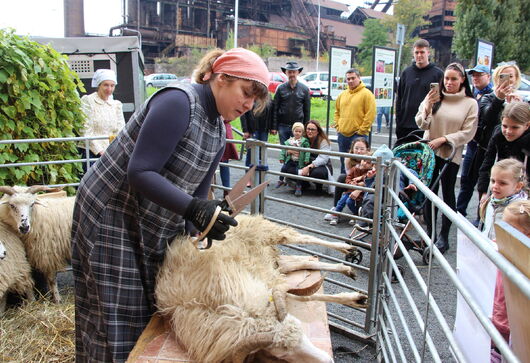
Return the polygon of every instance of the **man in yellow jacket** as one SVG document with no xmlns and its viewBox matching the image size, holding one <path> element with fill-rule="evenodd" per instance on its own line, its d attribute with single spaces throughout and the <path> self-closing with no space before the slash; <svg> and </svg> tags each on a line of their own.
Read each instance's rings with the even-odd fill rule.
<svg viewBox="0 0 530 363">
<path fill-rule="evenodd" d="M 367 138 L 376 114 L 376 102 L 373 94 L 360 79 L 361 75 L 359 70 L 351 68 L 346 73 L 346 80 L 348 85 L 348 89 L 340 93 L 336 100 L 334 120 L 334 125 L 337 131 L 338 137 L 339 152 L 348 152 L 352 142 L 356 137 L 362 137 Z M 341 173 L 345 174 L 344 158 L 341 157 Z"/>
</svg>

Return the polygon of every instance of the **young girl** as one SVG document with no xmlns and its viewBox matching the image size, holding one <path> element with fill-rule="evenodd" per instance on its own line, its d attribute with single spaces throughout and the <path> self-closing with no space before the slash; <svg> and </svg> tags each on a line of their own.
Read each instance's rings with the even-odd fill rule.
<svg viewBox="0 0 530 363">
<path fill-rule="evenodd" d="M 280 155 L 280 162 L 282 164 L 281 172 L 285 173 L 298 174 L 299 169 L 303 168 L 309 163 L 310 157 L 310 153 L 306 152 L 301 152 L 293 150 L 288 150 L 282 149 Z M 295 122 L 292 127 L 292 131 L 294 136 L 285 141 L 285 146 L 293 146 L 305 148 L 309 148 L 310 146 L 308 139 L 303 137 L 304 129 L 304 125 L 300 122 Z M 298 183 L 294 194 L 297 196 L 301 196 L 301 187 Z M 276 186 L 278 188 L 285 184 L 285 183 L 281 177 Z"/>
<path fill-rule="evenodd" d="M 369 160 L 361 160 L 361 162 L 348 170 L 345 183 L 358 186 L 365 186 L 365 180 L 369 172 L 373 169 L 373 163 Z M 356 214 L 359 207 L 362 201 L 362 191 L 358 190 L 346 190 L 343 194 L 341 198 L 337 203 L 333 211 L 342 212 L 345 206 L 348 206 L 352 213 Z M 332 214 L 330 221 L 330 225 L 337 225 L 339 218 L 337 214 Z M 372 155 L 369 151 L 366 155 Z"/>
<path fill-rule="evenodd" d="M 497 162 L 493 167 L 491 171 L 491 180 L 490 184 L 491 192 L 491 196 L 485 200 L 481 206 L 481 215 L 484 224 L 483 233 L 492 240 L 495 240 L 495 234 L 494 225 L 497 219 L 502 215 L 504 210 L 507 205 L 517 200 L 523 200 L 527 199 L 527 194 L 524 188 L 526 185 L 525 180 L 524 167 L 522 163 L 515 159 L 504 159 Z"/>
<path fill-rule="evenodd" d="M 356 155 L 366 155 L 370 150 L 370 146 L 367 140 L 363 137 L 359 137 L 354 139 L 350 147 L 349 153 Z M 360 160 L 353 157 L 345 159 L 346 173 L 348 173 L 351 168 L 360 163 Z M 334 201 L 333 206 L 337 205 L 343 194 L 346 190 L 344 188 L 336 187 L 334 194 Z M 347 174 L 340 174 L 337 179 L 337 182 L 341 183 L 345 183 Z M 333 217 L 333 213 L 328 213 L 324 215 L 324 220 L 331 221 Z M 332 211 L 336 210 L 334 206 L 331 210 Z"/>
<path fill-rule="evenodd" d="M 501 271 L 497 271 L 497 276 L 494 297 L 494 302 L 492 316 L 492 322 L 507 342 L 509 341 L 510 331 L 503 284 Z M 530 238 L 530 200 L 520 200 L 512 203 L 504 209 L 503 220 Z M 501 362 L 501 356 L 497 349 L 494 346 L 491 351 L 491 362 Z"/>
<path fill-rule="evenodd" d="M 528 103 L 522 102 L 511 102 L 505 106 L 502 117 L 501 125 L 496 128 L 491 138 L 479 172 L 479 176 L 477 189 L 481 200 L 487 191 L 490 177 L 490 170 L 496 159 L 504 159 L 512 157 L 524 162 L 525 158 L 527 158 L 526 165 L 527 179 L 530 175 L 530 158 L 526 157 L 525 152 L 530 152 L 530 109 Z"/>
</svg>

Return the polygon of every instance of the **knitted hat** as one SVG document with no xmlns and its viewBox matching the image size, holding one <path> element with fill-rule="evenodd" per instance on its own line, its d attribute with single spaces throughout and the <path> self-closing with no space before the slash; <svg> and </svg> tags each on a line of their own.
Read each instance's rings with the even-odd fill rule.
<svg viewBox="0 0 530 363">
<path fill-rule="evenodd" d="M 268 87 L 270 80 L 269 72 L 263 60 L 254 52 L 241 48 L 234 48 L 227 51 L 216 59 L 212 66 L 213 73 L 222 73 L 239 78 L 256 81 Z"/>
</svg>

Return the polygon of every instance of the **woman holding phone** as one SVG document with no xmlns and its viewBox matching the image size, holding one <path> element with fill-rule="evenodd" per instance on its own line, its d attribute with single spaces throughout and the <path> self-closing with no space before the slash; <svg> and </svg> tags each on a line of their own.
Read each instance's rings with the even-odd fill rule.
<svg viewBox="0 0 530 363">
<path fill-rule="evenodd" d="M 451 63 L 446 67 L 443 78 L 438 87 L 433 86 L 419 107 L 416 117 L 416 122 L 419 128 L 425 130 L 425 138 L 430 139 L 429 146 L 435 151 L 436 161 L 432 181 L 436 180 L 443 167 L 448 164 L 444 172 L 444 176 L 441 180 L 443 198 L 444 202 L 456 211 L 455 185 L 464 146 L 472 139 L 475 133 L 477 124 L 478 108 L 465 73 L 463 66 L 458 63 Z M 446 217 L 442 215 L 442 225 L 440 234 L 435 238 L 438 249 L 443 253 L 449 248 L 449 233 L 452 222 Z M 426 218 L 429 235 L 436 230 L 436 218 L 432 226 L 431 204 L 427 203 L 425 208 Z M 450 156 L 451 148 L 447 143 L 452 143 L 456 151 L 451 161 L 445 160 Z M 438 192 L 439 184 L 430 186 L 434 193 Z"/>
</svg>

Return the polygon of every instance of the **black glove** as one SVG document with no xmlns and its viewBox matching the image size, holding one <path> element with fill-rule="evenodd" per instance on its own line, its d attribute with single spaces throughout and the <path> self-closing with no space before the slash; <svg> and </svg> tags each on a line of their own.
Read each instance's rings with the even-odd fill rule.
<svg viewBox="0 0 530 363">
<path fill-rule="evenodd" d="M 205 230 L 214 216 L 217 207 L 222 202 L 218 200 L 207 200 L 196 198 L 194 197 L 190 203 L 184 214 L 184 218 L 192 222 L 195 227 L 201 232 Z M 237 226 L 237 221 L 233 218 L 224 213 L 219 213 L 214 224 L 206 236 L 208 238 L 218 240 L 225 240 L 225 233 L 229 228 L 231 226 Z"/>
</svg>

